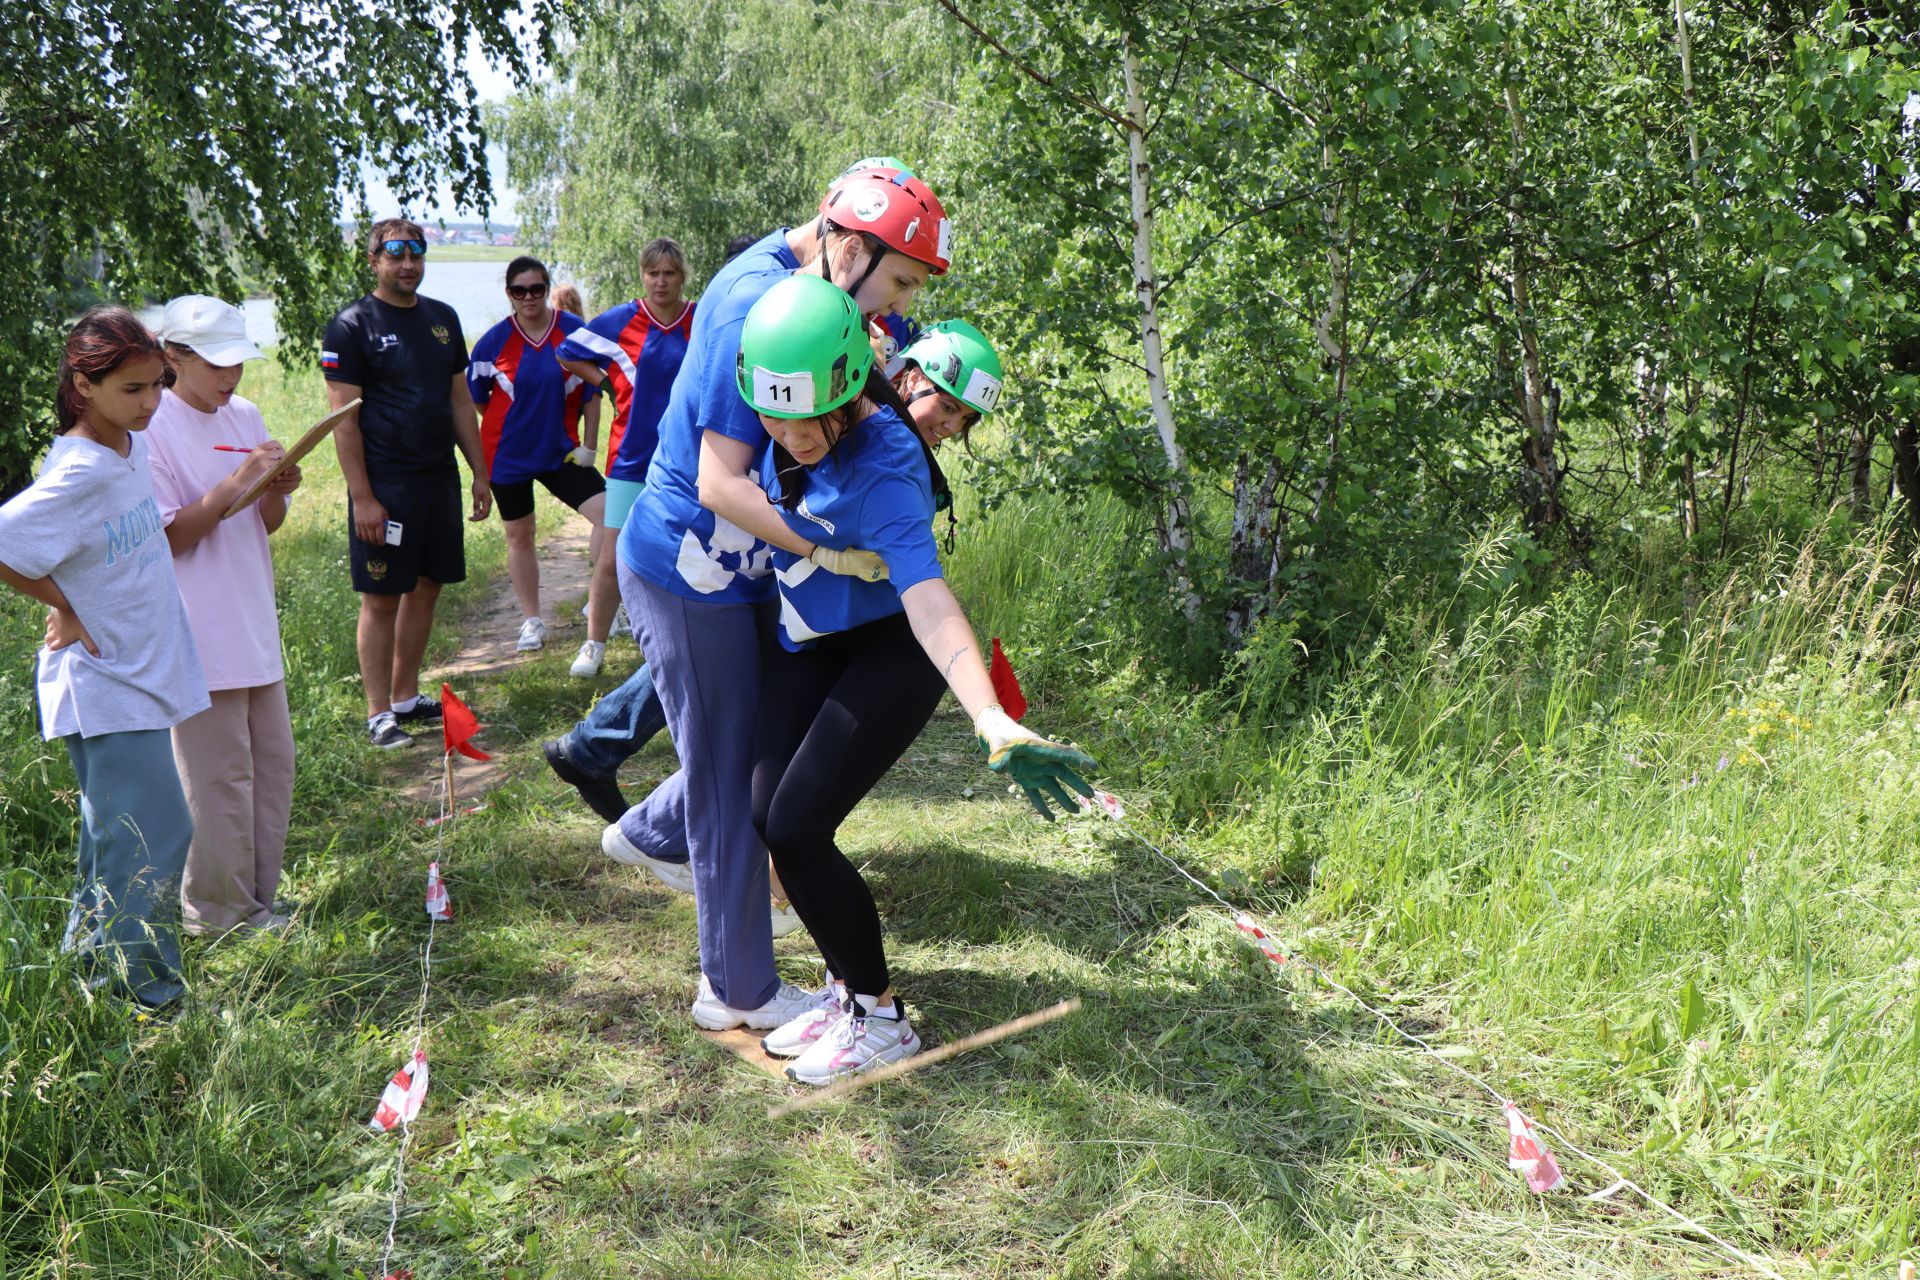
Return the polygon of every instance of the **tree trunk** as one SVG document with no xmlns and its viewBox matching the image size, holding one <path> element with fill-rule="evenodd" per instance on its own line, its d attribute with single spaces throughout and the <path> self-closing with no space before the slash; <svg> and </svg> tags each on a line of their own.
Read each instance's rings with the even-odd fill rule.
<svg viewBox="0 0 1920 1280">
<path fill-rule="evenodd" d="M 1130 40 L 1122 53 L 1126 101 L 1133 245 L 1134 288 L 1139 302 L 1143 357 L 1153 418 L 1169 470 L 1169 496 L 1163 522 L 1163 548 L 1172 562 L 1175 592 L 1188 619 L 1197 619 L 1200 600 L 1192 585 L 1189 563 L 1192 542 L 1187 460 L 1178 436 L 1165 374 L 1153 254 L 1154 216 L 1151 203 L 1150 168 L 1146 148 L 1147 114 L 1140 86 L 1140 65 Z"/>
<path fill-rule="evenodd" d="M 1872 430 L 1863 422 L 1851 428 L 1848 446 L 1849 506 L 1857 518 L 1864 519 L 1870 518 L 1872 509 Z"/>
<path fill-rule="evenodd" d="M 1907 419 L 1895 427 L 1893 434 L 1893 489 L 1907 501 L 1905 515 L 1910 529 L 1920 534 L 1920 414 L 1910 414 Z M 1920 334 L 1894 344 L 1891 363 L 1894 371 L 1911 374 L 1920 374 Z"/>
<path fill-rule="evenodd" d="M 1324 443 L 1322 471 L 1316 482 L 1309 520 L 1316 525 L 1323 515 L 1334 482 L 1348 399 L 1352 357 L 1348 344 L 1349 290 L 1349 263 L 1346 251 L 1344 224 L 1344 182 L 1332 186 L 1328 197 L 1321 207 L 1321 217 L 1327 233 L 1328 301 L 1314 325 L 1315 337 L 1324 354 L 1323 365 L 1334 378 L 1333 402 Z M 1323 172 L 1332 173 L 1338 161 L 1331 142 L 1324 142 L 1322 156 Z"/>
<path fill-rule="evenodd" d="M 1893 436 L 1893 451 L 1894 489 L 1906 502 L 1905 516 L 1909 527 L 1916 532 L 1920 532 L 1920 419 L 1910 419 L 1896 427 Z"/>
<path fill-rule="evenodd" d="M 1639 396 L 1633 430 L 1635 486 L 1642 489 L 1647 485 L 1648 471 L 1656 440 L 1664 431 L 1666 412 L 1667 386 L 1655 362 L 1644 354 L 1636 360 L 1636 374 L 1639 390 Z"/>
<path fill-rule="evenodd" d="M 1229 548 L 1229 570 L 1236 584 L 1236 597 L 1226 613 L 1226 630 L 1232 643 L 1241 643 L 1271 602 L 1280 564 L 1282 526 L 1285 518 L 1275 501 L 1282 473 L 1278 459 L 1268 457 L 1261 479 L 1254 481 L 1252 460 L 1243 452 L 1236 461 L 1233 486 L 1234 511 Z"/>
<path fill-rule="evenodd" d="M 1530 266 L 1522 204 L 1519 159 L 1526 143 L 1517 90 L 1508 84 L 1505 97 L 1515 157 L 1507 219 L 1512 237 L 1510 288 L 1521 351 L 1522 382 L 1519 399 L 1524 426 L 1521 454 L 1526 485 L 1525 514 L 1529 530 L 1536 532 L 1561 522 L 1564 514 L 1560 503 L 1561 471 L 1557 457 L 1559 392 L 1545 373 L 1537 322 L 1531 299 Z"/>
</svg>

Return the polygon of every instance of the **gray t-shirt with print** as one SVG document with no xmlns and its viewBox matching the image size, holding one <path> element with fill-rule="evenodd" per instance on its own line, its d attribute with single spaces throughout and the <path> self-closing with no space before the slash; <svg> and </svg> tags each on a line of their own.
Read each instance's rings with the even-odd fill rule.
<svg viewBox="0 0 1920 1280">
<path fill-rule="evenodd" d="M 37 684 L 43 734 L 47 738 L 169 728 L 211 705 L 176 582 L 171 552 L 153 494 L 144 439 L 135 432 L 126 458 L 94 441 L 70 435 L 57 438 L 34 484 L 0 507 L 0 560 L 26 578 L 52 577 L 101 651 L 97 659 L 79 642 L 57 652 L 39 652 Z"/>
</svg>

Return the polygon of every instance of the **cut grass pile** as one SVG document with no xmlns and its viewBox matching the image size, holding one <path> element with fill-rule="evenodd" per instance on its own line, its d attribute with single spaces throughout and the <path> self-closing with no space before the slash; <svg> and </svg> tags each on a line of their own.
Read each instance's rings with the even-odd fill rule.
<svg viewBox="0 0 1920 1280">
<path fill-rule="evenodd" d="M 570 632 L 557 627 L 546 653 L 462 689 L 515 769 L 485 809 L 435 834 L 393 789 L 433 767 L 428 750 L 378 759 L 363 748 L 338 477 L 323 450 L 276 552 L 301 765 L 288 890 L 305 908 L 289 936 L 191 947 L 193 1002 L 177 1024 L 149 1030 L 80 997 L 54 947 L 68 889 L 73 792 L 63 753 L 34 739 L 26 669 L 38 624 L 10 601 L 0 631 L 0 821 L 8 899 L 0 923 L 0 1276 L 345 1277 L 374 1269 L 386 1223 L 396 1140 L 363 1129 L 381 1085 L 412 1042 L 426 862 L 442 838 L 457 918 L 440 936 L 429 1022 L 434 1084 L 413 1145 L 396 1257 L 422 1280 L 460 1276 L 1706 1276 L 1741 1272 L 1630 1201 L 1536 1200 L 1505 1167 L 1505 1138 L 1486 1100 L 1398 1045 L 1309 979 L 1277 972 L 1159 863 L 1105 822 L 1039 823 L 988 774 L 950 706 L 842 833 L 876 886 L 900 989 L 932 1041 L 946 1040 L 1077 994 L 1081 1013 L 1004 1045 L 783 1122 L 764 1118 L 783 1088 L 700 1039 L 684 1014 L 695 976 L 692 904 L 598 855 L 598 825 L 545 773 L 536 749 L 634 661 L 617 640 L 603 682 L 569 680 Z M 1121 653 L 1112 584 L 1125 513 L 1033 506 L 964 525 L 954 578 L 985 632 L 1007 636 L 1030 684 L 1036 726 L 1077 733 L 1144 826 L 1299 947 L 1508 1091 L 1791 1275 L 1889 1265 L 1910 1235 L 1920 1098 L 1910 924 L 1920 913 L 1910 832 L 1920 719 L 1901 691 L 1890 566 L 1867 550 L 1834 569 L 1787 559 L 1760 586 L 1727 589 L 1689 630 L 1645 613 L 1636 597 L 1576 585 L 1535 606 L 1490 591 L 1388 619 L 1379 652 L 1313 690 L 1309 714 L 1269 724 L 1229 693 L 1180 693 Z M 284 437 L 320 412 L 318 378 L 256 367 L 246 388 Z M 503 556 L 491 527 L 469 538 L 474 581 L 447 597 L 433 653 L 444 657 Z M 625 774 L 635 796 L 673 766 L 659 740 Z M 789 978 L 817 978 L 800 935 L 778 945 Z M 1579 1191 L 1600 1183 L 1561 1153 Z"/>
</svg>

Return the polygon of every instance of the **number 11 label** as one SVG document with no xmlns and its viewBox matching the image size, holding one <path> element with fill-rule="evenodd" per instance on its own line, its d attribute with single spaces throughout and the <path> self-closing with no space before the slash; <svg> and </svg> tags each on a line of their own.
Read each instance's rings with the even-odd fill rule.
<svg viewBox="0 0 1920 1280">
<path fill-rule="evenodd" d="M 758 409 L 783 414 L 811 415 L 814 411 L 814 387 L 811 375 L 804 373 L 778 373 L 757 365 L 752 370 L 752 384 L 754 404 Z"/>
</svg>

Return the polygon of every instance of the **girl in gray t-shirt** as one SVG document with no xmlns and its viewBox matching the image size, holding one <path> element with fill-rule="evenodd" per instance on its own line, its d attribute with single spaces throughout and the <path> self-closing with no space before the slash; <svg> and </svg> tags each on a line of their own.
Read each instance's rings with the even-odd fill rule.
<svg viewBox="0 0 1920 1280">
<path fill-rule="evenodd" d="M 49 606 L 46 647 L 38 654 L 37 693 L 44 737 L 63 738 L 80 785 L 82 818 L 78 855 L 79 881 L 62 949 L 79 953 L 89 985 L 125 994 L 149 1009 L 169 1004 L 182 994 L 177 933 L 179 882 L 193 829 L 170 747 L 170 728 L 210 705 L 206 686 L 177 588 L 170 549 L 152 493 L 142 432 L 159 403 L 164 366 L 158 341 L 124 308 L 95 308 L 69 334 L 59 373 L 57 412 L 60 431 L 33 485 L 0 507 L 0 581 Z"/>
</svg>

